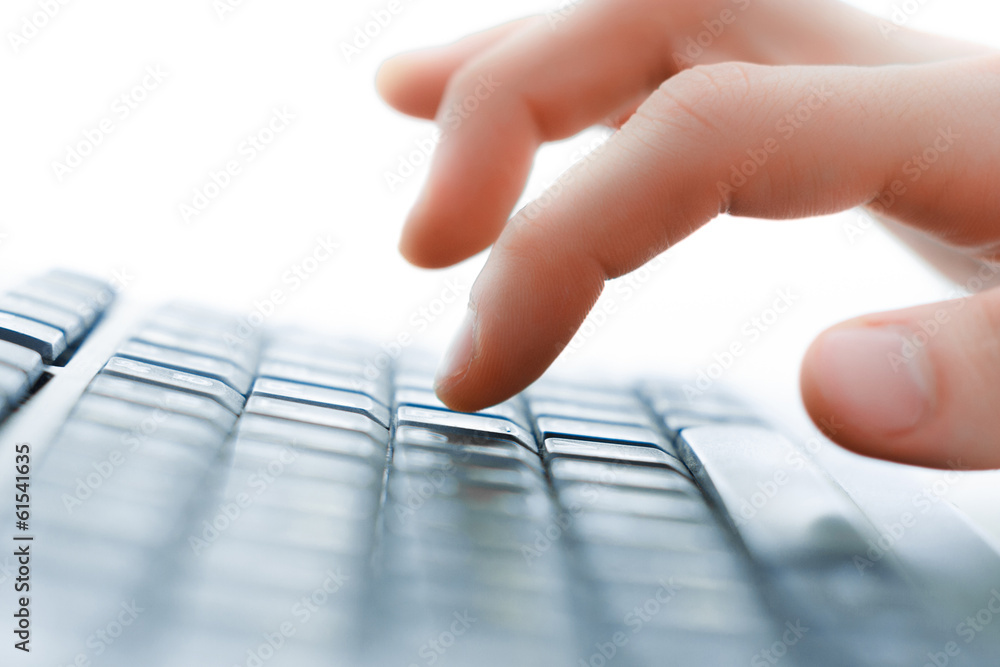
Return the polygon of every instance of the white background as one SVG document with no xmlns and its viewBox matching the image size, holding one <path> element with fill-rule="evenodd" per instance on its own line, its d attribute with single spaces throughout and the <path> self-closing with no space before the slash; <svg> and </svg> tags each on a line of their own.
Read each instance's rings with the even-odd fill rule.
<svg viewBox="0 0 1000 667">
<path fill-rule="evenodd" d="M 469 287 L 484 259 L 483 255 L 445 272 L 428 272 L 409 267 L 396 253 L 397 233 L 427 171 L 423 167 L 393 193 L 384 180 L 432 129 L 383 107 L 371 86 L 378 64 L 394 52 L 446 41 L 521 15 L 554 9 L 554 0 L 508 0 L 492 3 L 451 0 L 403 0 L 404 10 L 349 64 L 339 48 L 388 0 L 322 2 L 318 0 L 245 0 L 221 18 L 212 0 L 142 3 L 123 0 L 69 0 L 39 32 L 15 51 L 9 40 L 38 9 L 37 0 L 5 0 L 0 15 L 0 222 L 0 266 L 5 274 L 23 274 L 59 264 L 106 276 L 119 269 L 134 277 L 124 292 L 133 299 L 197 298 L 244 315 L 277 288 L 288 298 L 274 316 L 391 340 L 405 332 L 431 348 L 442 348 L 464 313 L 464 296 L 421 334 L 410 318 L 440 295 L 447 277 Z M 797 388 L 798 361 L 810 341 L 822 328 L 857 314 L 944 298 L 953 288 L 876 229 L 852 243 L 843 229 L 854 215 L 802 221 L 719 220 L 667 253 L 665 265 L 629 300 L 618 298 L 619 313 L 558 364 L 569 369 L 595 366 L 615 372 L 696 373 L 733 342 L 746 342 L 740 328 L 768 307 L 778 289 L 789 288 L 799 297 L 793 308 L 736 362 L 725 379 L 761 398 L 793 406 L 790 419 L 804 424 Z M 925 0 L 910 25 L 996 44 L 1000 7 L 986 0 Z M 203 212 L 186 225 L 179 211 L 227 160 L 240 157 L 239 146 L 282 106 L 297 117 Z M 562 171 L 579 147 L 591 145 L 597 133 L 543 151 L 528 191 L 536 194 Z M 338 255 L 320 267 L 302 288 L 293 291 L 281 277 L 313 251 L 318 236 L 329 236 L 341 245 Z M 108 116 L 116 128 L 79 167 L 59 181 L 52 165 Z M 116 115 L 115 99 L 140 83 L 148 66 L 158 66 L 169 75 L 124 121 Z M 887 17 L 894 2 L 854 0 L 857 4 Z"/>
</svg>

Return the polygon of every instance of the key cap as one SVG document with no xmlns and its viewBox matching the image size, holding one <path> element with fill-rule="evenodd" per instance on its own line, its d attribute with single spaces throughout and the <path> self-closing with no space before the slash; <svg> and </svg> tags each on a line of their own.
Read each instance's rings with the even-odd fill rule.
<svg viewBox="0 0 1000 667">
<path fill-rule="evenodd" d="M 47 325 L 16 315 L 0 312 L 0 339 L 32 350 L 38 353 L 46 363 L 52 364 L 67 348 L 66 338 L 62 331 L 52 326 Z"/>
<path fill-rule="evenodd" d="M 280 445 L 309 449 L 365 459 L 375 465 L 384 465 L 388 438 L 388 432 L 370 419 L 350 413 L 342 413 L 352 418 L 344 423 L 344 429 L 333 428 L 252 413 L 248 411 L 240 420 L 238 428 L 239 436 Z"/>
<path fill-rule="evenodd" d="M 513 441 L 490 438 L 469 438 L 459 431 L 445 432 L 437 432 L 414 426 L 402 425 L 397 428 L 393 447 L 397 449 L 405 447 L 428 449 L 445 454 L 454 460 L 462 460 L 479 455 L 495 458 L 500 457 L 513 460 L 534 470 L 542 471 L 542 465 L 538 454 Z"/>
<path fill-rule="evenodd" d="M 215 401 L 203 396 L 104 374 L 98 374 L 88 387 L 88 393 L 132 402 L 151 407 L 159 407 L 165 410 L 203 419 L 217 427 L 224 436 L 231 431 L 236 419 L 235 415 Z"/>
<path fill-rule="evenodd" d="M 259 377 L 281 380 L 327 388 L 360 393 L 388 407 L 391 401 L 387 381 L 371 380 L 362 375 L 324 370 L 302 365 L 270 360 L 264 360 L 258 370 Z"/>
<path fill-rule="evenodd" d="M 528 402 L 530 410 L 537 417 L 552 417 L 588 421 L 613 423 L 644 427 L 651 427 L 649 419 L 637 402 L 635 406 L 622 406 L 615 408 L 601 408 L 562 401 L 548 400 L 533 400 Z"/>
<path fill-rule="evenodd" d="M 4 340 L 0 340 L 0 363 L 17 369 L 25 373 L 32 387 L 38 380 L 44 370 L 41 357 L 37 352 Z"/>
<path fill-rule="evenodd" d="M 558 488 L 561 484 L 578 482 L 671 492 L 701 494 L 689 479 L 669 469 L 640 465 L 632 465 L 623 463 L 559 457 L 554 457 L 547 463 L 554 485 Z"/>
<path fill-rule="evenodd" d="M 323 407 L 330 407 L 362 414 L 376 421 L 385 428 L 389 427 L 390 414 L 388 408 L 359 393 L 265 378 L 260 378 L 253 385 L 253 395 L 285 399 L 301 403 Z"/>
<path fill-rule="evenodd" d="M 563 438 L 551 438 L 544 441 L 546 461 L 555 456 L 566 456 L 593 459 L 601 461 L 633 463 L 665 466 L 682 474 L 689 474 L 679 460 L 659 448 L 643 445 L 575 440 Z"/>
<path fill-rule="evenodd" d="M 245 398 L 233 389 L 220 381 L 116 356 L 110 359 L 101 372 L 188 392 L 212 398 L 236 415 L 242 411 Z"/>
<path fill-rule="evenodd" d="M 85 274 L 59 269 L 54 269 L 36 278 L 40 282 L 50 284 L 63 291 L 80 294 L 93 304 L 93 307 L 105 308 L 112 303 L 115 297 L 115 291 L 108 283 Z"/>
<path fill-rule="evenodd" d="M 12 406 L 21 401 L 27 393 L 30 388 L 27 375 L 21 371 L 5 365 L 0 365 L 0 393 L 6 400 Z"/>
<path fill-rule="evenodd" d="M 545 380 L 534 383 L 526 392 L 529 401 L 540 400 L 550 400 L 595 406 L 602 409 L 612 409 L 621 407 L 628 409 L 634 408 L 638 401 L 628 390 L 610 391 L 606 389 Z"/>
<path fill-rule="evenodd" d="M 578 539 L 588 542 L 657 550 L 694 552 L 711 551 L 727 551 L 731 549 L 719 528 L 713 523 L 698 523 L 624 515 L 582 512 L 576 516 L 574 526 Z"/>
<path fill-rule="evenodd" d="M 197 354 L 173 350 L 141 342 L 133 339 L 120 346 L 115 355 L 217 380 L 226 384 L 240 394 L 245 395 L 249 392 L 253 377 L 233 363 Z"/>
<path fill-rule="evenodd" d="M 880 664 L 869 656 L 906 644 L 906 637 L 933 638 L 933 645 L 942 646 L 943 633 L 925 623 L 929 616 L 907 584 L 895 555 L 888 549 L 880 559 L 867 561 L 863 580 L 856 564 L 881 537 L 842 488 L 810 463 L 786 438 L 764 427 L 732 426 L 696 427 L 682 431 L 678 444 L 680 453 L 696 473 L 706 493 L 728 514 L 745 547 L 768 578 L 768 589 L 777 592 L 788 607 L 783 613 L 801 617 L 806 624 L 838 628 L 834 635 L 813 637 L 816 650 L 859 649 L 856 655 L 839 658 L 837 664 L 868 665 Z M 896 619 L 905 633 L 876 627 L 873 619 Z M 807 605 L 806 600 L 824 599 L 823 606 Z"/>
<path fill-rule="evenodd" d="M 668 447 L 660 436 L 650 428 L 548 417 L 538 417 L 537 426 L 542 435 L 543 439 L 554 438 L 569 438 L 577 440 L 590 440 L 640 445 L 659 448 L 669 451 Z"/>
<path fill-rule="evenodd" d="M 385 430 L 386 428 L 374 420 L 361 414 L 337 409 L 299 403 L 287 400 L 256 395 L 252 395 L 246 405 L 246 412 L 288 420 L 308 423 L 333 429 L 355 430 L 365 432 L 375 429 Z"/>
<path fill-rule="evenodd" d="M 625 489 L 613 487 L 598 487 L 593 485 L 576 483 L 562 486 L 558 492 L 559 501 L 565 507 L 579 507 L 589 511 L 597 511 L 615 514 L 671 519 L 676 521 L 697 522 L 711 521 L 712 516 L 701 496 L 678 493 L 653 492 L 633 489 Z"/>
<path fill-rule="evenodd" d="M 136 436 L 150 436 L 198 445 L 206 446 L 221 442 L 224 436 L 214 425 L 205 420 L 121 400 L 93 394 L 85 394 L 78 402 L 70 419 L 79 419 L 108 425 L 130 431 Z"/>
<path fill-rule="evenodd" d="M 182 334 L 164 327 L 148 324 L 132 334 L 133 340 L 176 351 L 193 353 L 236 364 L 243 372 L 253 373 L 256 363 L 255 345 L 247 343 L 239 345 L 228 344 L 222 336 L 213 337 L 200 334 L 193 331 Z"/>
<path fill-rule="evenodd" d="M 426 408 L 450 411 L 437 397 L 435 392 L 421 389 L 401 388 L 396 391 L 395 398 L 397 405 L 407 405 L 420 408 Z M 513 422 L 526 430 L 531 431 L 530 424 L 520 409 L 513 402 L 505 402 L 475 413 L 480 415 L 503 418 Z"/>
<path fill-rule="evenodd" d="M 420 426 L 433 430 L 460 432 L 474 438 L 481 437 L 489 439 L 499 438 L 513 440 L 536 454 L 538 449 L 533 435 L 518 425 L 505 419 L 475 414 L 459 413 L 405 406 L 400 406 L 397 411 L 398 424 Z"/>
<path fill-rule="evenodd" d="M 61 330 L 65 336 L 69 345 L 73 345 L 80 337 L 85 329 L 82 317 L 72 312 L 37 301 L 11 294 L 0 296 L 0 311 L 24 317 Z"/>
<path fill-rule="evenodd" d="M 34 279 L 10 289 L 10 293 L 44 303 L 50 306 L 62 309 L 80 316 L 83 320 L 85 328 L 89 329 L 110 302 L 103 305 L 93 303 L 86 297 L 45 281 Z"/>
</svg>

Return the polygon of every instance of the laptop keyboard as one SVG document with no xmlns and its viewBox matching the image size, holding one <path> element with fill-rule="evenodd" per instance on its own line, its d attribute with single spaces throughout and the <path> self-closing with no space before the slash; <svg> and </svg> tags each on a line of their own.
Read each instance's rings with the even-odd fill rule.
<svg viewBox="0 0 1000 667">
<path fill-rule="evenodd" d="M 280 328 L 249 340 L 236 335 L 237 322 L 213 312 L 176 304 L 158 311 L 137 325 L 88 386 L 45 453 L 34 478 L 37 608 L 35 643 L 56 664 L 273 666 L 280 665 L 716 665 L 765 664 L 781 648 L 782 664 L 796 664 L 794 647 L 808 631 L 816 638 L 806 656 L 837 649 L 835 638 L 824 638 L 762 594 L 756 552 L 769 547 L 723 513 L 740 511 L 731 487 L 704 488 L 704 470 L 724 466 L 710 456 L 697 462 L 698 436 L 719 423 L 725 436 L 772 438 L 748 408 L 721 396 L 689 403 L 675 384 L 614 388 L 543 381 L 514 399 L 474 415 L 451 412 L 434 396 L 432 366 L 416 355 L 380 370 L 376 346 Z M 0 385 L 8 411 L 27 396 L 47 364 L 64 363 L 110 300 L 99 285 L 61 273 L 31 283 L 0 303 L 10 317 L 0 321 Z M 893 577 L 886 575 L 880 617 L 917 625 Z M 905 664 L 906 653 L 883 658 L 877 642 L 864 647 L 882 665 Z"/>
</svg>

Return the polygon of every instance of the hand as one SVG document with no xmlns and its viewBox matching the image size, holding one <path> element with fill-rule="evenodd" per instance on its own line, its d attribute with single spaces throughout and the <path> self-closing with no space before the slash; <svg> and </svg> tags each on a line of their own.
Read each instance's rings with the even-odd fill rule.
<svg viewBox="0 0 1000 667">
<path fill-rule="evenodd" d="M 385 100 L 405 113 L 438 120 L 444 133 L 426 187 L 405 225 L 400 251 L 422 267 L 446 267 L 493 245 L 489 259 L 472 290 L 469 315 L 439 375 L 437 393 L 450 407 L 470 412 L 506 399 L 539 378 L 573 336 L 609 280 L 634 270 L 722 212 L 765 218 L 799 218 L 866 206 L 924 251 L 993 276 L 1000 234 L 1000 57 L 984 49 L 899 29 L 835 2 L 785 0 L 595 0 L 562 14 L 514 22 L 436 50 L 398 57 L 384 64 L 377 83 Z M 960 456 L 967 466 L 1000 466 L 1000 409 L 1000 292 L 986 292 L 967 300 L 860 318 L 825 331 L 807 353 L 802 372 L 804 403 L 815 420 L 839 424 L 831 438 L 864 454 L 938 467 Z M 621 127 L 593 159 L 578 163 L 539 201 L 507 219 L 525 184 L 534 153 L 542 142 L 565 138 L 601 121 Z M 453 110 L 476 98 L 477 110 L 458 117 Z M 935 319 L 943 319 L 932 334 L 923 330 Z"/>
</svg>

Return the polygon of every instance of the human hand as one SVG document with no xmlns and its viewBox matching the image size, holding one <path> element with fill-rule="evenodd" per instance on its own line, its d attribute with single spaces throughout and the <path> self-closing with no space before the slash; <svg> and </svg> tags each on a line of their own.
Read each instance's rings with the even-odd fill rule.
<svg viewBox="0 0 1000 667">
<path fill-rule="evenodd" d="M 877 20 L 833 1 L 816 0 L 805 12 L 799 0 L 596 0 L 559 15 L 517 21 L 446 47 L 391 59 L 380 72 L 378 86 L 386 101 L 407 114 L 438 120 L 444 133 L 426 187 L 405 225 L 400 251 L 415 264 L 428 267 L 450 266 L 494 244 L 488 261 L 472 290 L 469 315 L 439 374 L 438 393 L 454 409 L 473 411 L 506 399 L 539 377 L 571 339 L 609 280 L 634 270 L 722 212 L 754 217 L 799 218 L 867 206 L 929 253 L 961 258 L 974 267 L 996 258 L 1000 234 L 1000 125 L 1000 57 L 977 47 L 898 29 L 899 34 L 883 35 Z M 972 467 L 1000 466 L 1000 448 L 991 446 L 1000 430 L 1000 413 L 991 406 L 1000 390 L 1000 292 L 989 291 L 962 302 L 869 316 L 836 326 L 816 340 L 803 363 L 802 386 L 806 407 L 815 420 L 836 420 L 835 441 L 869 455 L 933 466 L 958 458 Z M 622 127 L 592 158 L 575 166 L 540 201 L 507 219 L 526 182 L 534 153 L 542 142 L 568 137 L 600 121 Z M 921 326 L 940 312 L 948 316 L 919 347 Z M 476 111 L 456 117 L 454 110 L 473 97 L 479 101 Z"/>
</svg>

